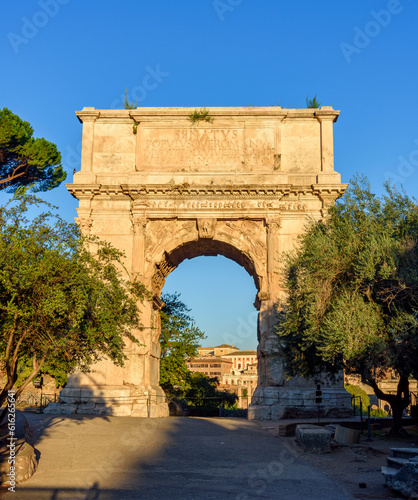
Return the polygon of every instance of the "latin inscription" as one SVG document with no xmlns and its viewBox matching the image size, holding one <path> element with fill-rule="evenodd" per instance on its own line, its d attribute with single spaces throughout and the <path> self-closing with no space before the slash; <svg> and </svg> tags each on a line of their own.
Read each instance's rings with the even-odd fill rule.
<svg viewBox="0 0 418 500">
<path fill-rule="evenodd" d="M 253 129 L 235 129 L 215 128 L 199 129 L 195 128 L 171 129 L 149 129 L 143 128 L 141 141 L 143 165 L 150 167 L 176 167 L 189 168 L 205 166 L 211 167 L 234 166 L 245 170 L 245 163 L 262 166 L 274 166 L 274 129 L 267 129 L 260 131 Z"/>
<path fill-rule="evenodd" d="M 147 208 L 156 209 L 175 209 L 179 210 L 190 209 L 218 209 L 225 210 L 248 209 L 273 209 L 285 212 L 292 211 L 303 211 L 307 209 L 307 205 L 298 201 L 284 203 L 279 201 L 257 200 L 232 200 L 228 201 L 216 200 L 206 200 L 202 201 L 194 200 L 187 201 L 159 200 L 150 200 L 145 204 Z M 145 208 L 143 201 L 141 204 L 141 208 Z"/>
</svg>

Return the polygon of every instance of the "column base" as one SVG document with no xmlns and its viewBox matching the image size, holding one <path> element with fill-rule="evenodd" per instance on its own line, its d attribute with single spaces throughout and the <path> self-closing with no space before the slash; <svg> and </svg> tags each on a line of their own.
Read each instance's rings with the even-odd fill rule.
<svg viewBox="0 0 418 500">
<path fill-rule="evenodd" d="M 317 418 L 319 414 L 322 417 L 344 418 L 352 415 L 351 396 L 344 388 L 322 388 L 322 402 L 318 405 L 316 402 L 316 391 L 312 388 L 263 387 L 258 387 L 254 393 L 251 403 L 248 410 L 248 419 L 253 420 L 277 420 L 295 418 Z"/>
<path fill-rule="evenodd" d="M 141 389 L 137 387 L 123 386 L 74 386 L 62 389 L 60 394 L 58 403 L 51 403 L 45 408 L 44 413 L 49 414 L 77 414 L 92 415 L 125 416 L 153 418 L 168 417 L 169 411 L 164 392 L 160 387 L 145 389 Z"/>
</svg>

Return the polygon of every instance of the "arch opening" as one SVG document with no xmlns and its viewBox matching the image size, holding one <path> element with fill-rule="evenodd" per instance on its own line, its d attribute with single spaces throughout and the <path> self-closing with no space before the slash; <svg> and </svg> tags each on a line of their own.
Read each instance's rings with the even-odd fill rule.
<svg viewBox="0 0 418 500">
<path fill-rule="evenodd" d="M 157 299 L 160 299 L 162 289 L 165 283 L 165 278 L 185 260 L 203 256 L 216 256 L 221 255 L 235 262 L 244 268 L 253 279 L 257 294 L 261 290 L 262 278 L 257 270 L 254 262 L 249 255 L 245 253 L 233 245 L 222 241 L 211 239 L 199 239 L 181 244 L 168 252 L 164 252 L 163 258 L 155 267 L 155 272 L 152 281 L 153 289 Z M 259 309 L 258 301 L 256 296 L 255 307 Z"/>
</svg>

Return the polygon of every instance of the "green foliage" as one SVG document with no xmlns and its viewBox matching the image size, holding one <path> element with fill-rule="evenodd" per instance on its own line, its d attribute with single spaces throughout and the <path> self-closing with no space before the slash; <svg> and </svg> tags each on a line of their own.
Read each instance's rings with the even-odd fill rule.
<svg viewBox="0 0 418 500">
<path fill-rule="evenodd" d="M 307 108 L 318 108 L 322 105 L 321 104 L 317 99 L 317 95 L 315 95 L 313 99 L 309 99 L 309 96 L 306 97 L 306 104 Z"/>
<path fill-rule="evenodd" d="M 348 373 L 361 374 L 363 383 L 371 385 L 378 397 L 399 408 L 409 405 L 408 378 L 418 376 L 418 252 L 417 248 L 418 226 L 418 206 L 414 201 L 387 185 L 385 196 L 379 198 L 371 193 L 369 184 L 365 178 L 356 177 L 343 200 L 329 210 L 329 215 L 324 222 L 311 221 L 299 241 L 298 249 L 287 256 L 284 272 L 288 294 L 288 301 L 280 306 L 278 331 L 288 374 L 314 378 L 324 371 L 332 376 L 343 369 Z M 399 376 L 398 394 L 392 396 L 383 394 L 377 386 L 377 380 L 389 369 L 393 369 Z"/>
<path fill-rule="evenodd" d="M 370 399 L 367 393 L 359 387 L 360 386 L 347 384 L 343 387 L 351 394 L 356 397 L 355 404 L 355 411 L 356 415 L 360 415 L 360 403 L 358 398 L 361 397 L 362 407 L 362 414 L 367 416 L 368 412 L 368 406 L 370 406 Z M 388 412 L 382 409 L 378 408 L 379 409 L 370 409 L 370 417 L 388 417 Z"/>
<path fill-rule="evenodd" d="M 129 100 L 128 93 L 128 89 L 126 88 L 124 96 L 124 101 L 123 105 L 124 109 L 136 109 L 138 104 L 137 101 L 133 102 L 135 101 L 130 102 Z"/>
<path fill-rule="evenodd" d="M 370 399 L 366 392 L 358 386 L 356 385 L 347 384 L 343 386 L 351 395 L 356 396 L 356 414 L 359 414 L 359 408 L 360 406 L 358 397 L 359 398 L 360 397 L 362 404 L 362 408 L 367 414 L 367 409 L 370 404 Z"/>
<path fill-rule="evenodd" d="M 28 122 L 22 120 L 8 109 L 4 107 L 0 112 L 0 190 L 5 188 L 8 192 L 13 192 L 22 187 L 32 187 L 37 191 L 45 191 L 57 187 L 66 178 L 66 174 L 61 165 L 61 156 L 56 145 L 42 138 L 33 138 L 33 129 Z"/>
<path fill-rule="evenodd" d="M 161 299 L 166 303 L 160 312 L 161 320 L 161 328 L 160 343 L 161 349 L 160 372 L 160 385 L 169 393 L 173 392 L 174 387 L 178 386 L 183 387 L 187 386 L 189 371 L 186 364 L 186 359 L 194 357 L 197 355 L 201 340 L 205 338 L 204 334 L 199 328 L 195 326 L 193 319 L 189 314 L 190 310 L 180 299 L 180 294 L 176 293 L 172 294 L 164 294 Z"/>
<path fill-rule="evenodd" d="M 199 110 L 195 109 L 194 112 L 189 115 L 189 120 L 194 124 L 200 121 L 205 121 L 211 123 L 214 119 L 209 114 L 209 110 L 205 109 L 207 108 L 203 108 Z"/>
<path fill-rule="evenodd" d="M 238 400 L 238 395 L 225 391 L 219 391 L 218 388 L 219 382 L 217 377 L 209 378 L 204 374 L 197 372 L 190 372 L 187 379 L 188 387 L 184 394 L 184 398 L 188 405 L 192 406 L 210 408 L 219 408 L 222 404 L 231 409 Z"/>
<path fill-rule="evenodd" d="M 136 281 L 127 281 L 122 277 L 123 254 L 107 243 L 94 238 L 87 239 L 81 236 L 77 227 L 62 220 L 51 212 L 44 212 L 30 221 L 27 217 L 27 211 L 40 201 L 33 196 L 19 198 L 7 206 L 0 208 L 0 354 L 8 379 L 0 400 L 16 381 L 18 366 L 27 366 L 32 362 L 32 372 L 26 383 L 43 369 L 55 372 L 70 372 L 76 369 L 88 371 L 90 365 L 106 356 L 118 365 L 122 365 L 125 358 L 123 351 L 125 338 L 138 343 L 131 331 L 140 327 L 137 303 L 147 294 L 144 286 Z M 94 248 L 94 255 L 88 248 Z"/>
<path fill-rule="evenodd" d="M 380 408 L 376 409 L 371 409 L 370 414 L 371 417 L 388 417 L 389 415 L 390 414 L 386 411 Z"/>
</svg>

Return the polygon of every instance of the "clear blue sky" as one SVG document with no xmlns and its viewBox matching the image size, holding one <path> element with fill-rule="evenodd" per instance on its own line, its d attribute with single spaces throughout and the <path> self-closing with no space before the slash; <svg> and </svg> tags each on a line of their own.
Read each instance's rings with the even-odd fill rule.
<svg viewBox="0 0 418 500">
<path fill-rule="evenodd" d="M 33 125 L 36 134 L 58 144 L 71 183 L 73 168 L 79 169 L 81 126 L 73 112 L 87 106 L 102 108 L 120 107 L 120 98 L 127 86 L 142 106 L 228 106 L 280 104 L 289 107 L 305 107 L 305 97 L 317 95 L 320 102 L 342 111 L 334 129 L 335 165 L 345 183 L 358 171 L 368 176 L 375 192 L 380 193 L 387 175 L 402 183 L 409 195 L 416 195 L 418 184 L 418 94 L 417 90 L 418 4 L 412 0 L 368 1 L 356 0 L 297 1 L 245 0 L 134 0 L 128 1 L 42 0 L 36 1 L 20 0 L 16 2 L 3 2 L 1 8 L 0 45 L 1 60 L 0 107 L 7 107 Z M 207 345 L 234 341 L 240 348 L 256 348 L 256 336 L 254 308 L 255 286 L 244 269 L 224 258 L 201 257 L 182 263 L 168 278 L 165 291 L 180 291 L 200 327 L 207 333 Z M 72 222 L 77 204 L 63 186 L 44 196 L 59 206 L 63 217 Z M 150 71 L 159 72 L 159 85 L 145 92 L 141 82 Z"/>
</svg>

